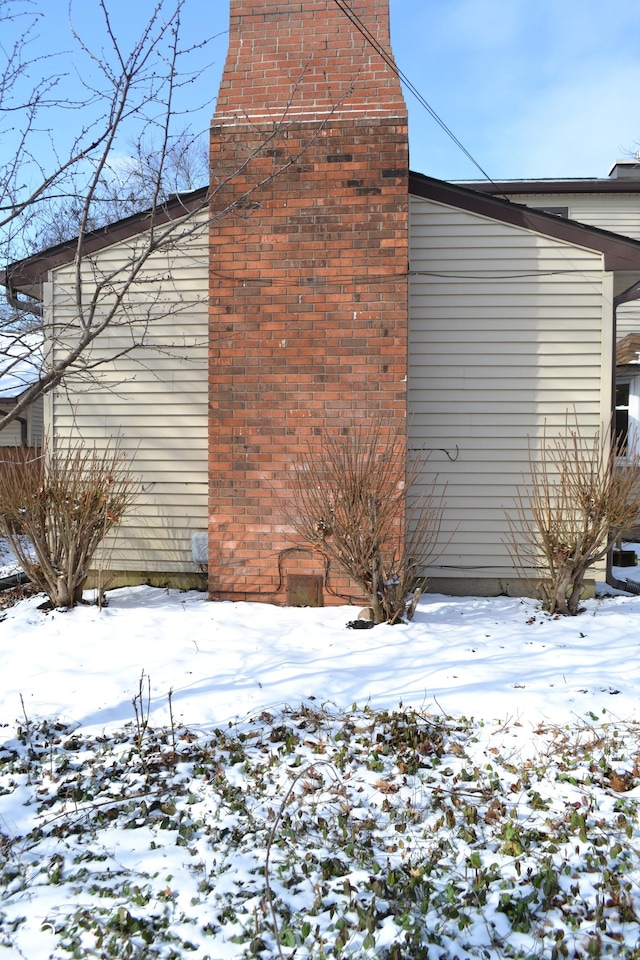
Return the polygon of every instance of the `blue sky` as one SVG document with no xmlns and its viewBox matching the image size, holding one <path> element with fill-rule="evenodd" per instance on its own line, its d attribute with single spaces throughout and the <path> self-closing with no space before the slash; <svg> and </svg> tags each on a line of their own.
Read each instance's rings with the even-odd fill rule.
<svg viewBox="0 0 640 960">
<path fill-rule="evenodd" d="M 492 178 L 606 176 L 614 160 L 640 149 L 640 3 L 636 0 L 620 0 L 608 7 L 599 0 L 391 0 L 392 41 L 398 64 Z M 476 177 L 474 169 L 455 146 L 437 130 L 421 108 L 410 97 L 411 165 L 416 170 L 445 179 Z"/>
<path fill-rule="evenodd" d="M 640 149 L 640 3 L 636 0 L 618 0 L 609 16 L 601 0 L 390 0 L 393 48 L 399 66 L 491 178 L 606 176 L 614 160 Z M 188 0 L 184 20 L 185 37 L 195 42 L 205 34 L 216 35 L 205 58 L 201 53 L 193 61 L 210 67 L 182 103 L 192 111 L 179 122 L 195 129 L 206 128 L 224 59 L 228 21 L 228 0 Z M 476 168 L 409 94 L 411 168 L 442 179 L 467 179 L 481 176 Z M 47 50 L 73 50 L 68 31 L 66 0 L 42 0 L 46 15 L 42 36 Z M 155 0 L 106 0 L 118 35 L 132 40 Z M 96 0 L 73 0 L 73 18 L 84 37 L 98 50 L 101 42 Z M 61 138 L 83 119 L 81 110 L 73 110 L 56 120 Z M 87 75 L 83 60 L 77 53 L 62 54 L 62 61 Z"/>
</svg>

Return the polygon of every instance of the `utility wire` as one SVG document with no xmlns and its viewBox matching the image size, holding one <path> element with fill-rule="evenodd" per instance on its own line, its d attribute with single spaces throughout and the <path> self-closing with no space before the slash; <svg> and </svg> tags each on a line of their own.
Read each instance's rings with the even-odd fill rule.
<svg viewBox="0 0 640 960">
<path fill-rule="evenodd" d="M 406 75 L 397 66 L 391 53 L 381 45 L 362 21 L 347 5 L 348 0 L 333 0 L 338 7 L 402 82 L 434 120 L 454 143 L 480 172 L 484 179 L 495 185 L 493 180 L 442 119 Z"/>
<path fill-rule="evenodd" d="M 257 285 L 288 288 L 292 286 L 309 289 L 327 285 L 337 285 L 353 283 L 371 283 L 378 282 L 385 284 L 399 279 L 424 276 L 457 281 L 468 281 L 493 282 L 497 280 L 505 281 L 556 276 L 584 276 L 584 269 L 579 267 L 553 270 L 540 269 L 523 272 L 495 273 L 488 271 L 484 274 L 470 273 L 462 271 L 446 272 L 414 269 L 388 274 L 333 274 L 325 276 L 295 277 L 286 278 L 274 277 L 262 273 L 239 276 L 225 273 L 214 269 L 211 274 L 221 280 L 233 282 L 237 284 Z"/>
</svg>

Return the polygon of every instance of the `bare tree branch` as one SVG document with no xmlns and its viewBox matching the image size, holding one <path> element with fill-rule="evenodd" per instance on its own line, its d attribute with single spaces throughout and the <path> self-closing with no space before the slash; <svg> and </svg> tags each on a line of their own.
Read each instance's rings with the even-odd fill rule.
<svg viewBox="0 0 640 960">
<path fill-rule="evenodd" d="M 406 438 L 398 426 L 375 420 L 363 426 L 324 435 L 319 445 L 307 447 L 296 466 L 295 476 L 290 486 L 291 503 L 283 503 L 286 517 L 299 538 L 350 576 L 369 599 L 374 621 L 392 623 L 412 618 L 418 599 L 426 584 L 426 570 L 447 545 L 440 542 L 444 490 L 438 488 L 437 477 L 418 498 L 412 496 L 410 490 L 418 474 L 423 471 L 428 455 L 417 459 L 406 473 Z"/>
<path fill-rule="evenodd" d="M 526 579 L 537 578 L 543 595 L 551 613 L 574 615 L 578 612 L 587 570 L 604 558 L 624 530 L 637 522 L 640 511 L 640 450 L 623 450 L 622 442 L 613 440 L 610 428 L 599 431 L 591 438 L 585 436 L 574 413 L 573 420 L 567 415 L 564 430 L 556 436 L 549 436 L 545 426 L 538 450 L 529 445 L 529 476 L 519 490 L 513 512 L 507 514 L 510 530 L 510 548 L 514 561 Z"/>
<path fill-rule="evenodd" d="M 50 236 L 52 219 L 62 223 L 64 240 L 70 217 L 76 228 L 74 239 L 56 248 L 57 264 L 73 265 L 73 289 L 64 291 L 68 301 L 66 314 L 56 313 L 55 327 L 47 326 L 47 351 L 39 379 L 30 385 L 0 420 L 0 431 L 38 399 L 71 377 L 86 384 L 98 382 L 100 367 L 152 344 L 148 336 L 152 318 L 176 316 L 189 307 L 178 297 L 162 298 L 161 289 L 172 283 L 171 254 L 193 238 L 205 237 L 212 223 L 230 216 L 249 215 L 261 190 L 299 160 L 353 88 L 353 83 L 320 124 L 309 132 L 307 140 L 271 164 L 269 172 L 250 178 L 245 191 L 227 204 L 222 198 L 231 179 L 245 177 L 250 164 L 277 138 L 284 139 L 290 103 L 283 108 L 279 121 L 255 133 L 242 163 L 208 187 L 172 198 L 169 187 L 194 176 L 190 164 L 194 157 L 205 176 L 209 171 L 194 134 L 173 132 L 176 91 L 194 78 L 181 66 L 193 49 L 181 45 L 181 18 L 185 0 L 178 0 L 167 13 L 167 0 L 159 0 L 139 38 L 129 51 L 122 49 L 105 0 L 97 0 L 102 19 L 102 46 L 91 46 L 74 30 L 75 45 L 90 61 L 99 80 L 83 81 L 91 105 L 103 107 L 100 119 L 88 123 L 75 140 L 68 157 L 33 186 L 20 187 L 21 174 L 34 174 L 27 136 L 21 142 L 22 158 L 7 174 L 5 193 L 0 195 L 0 207 L 5 207 L 4 251 L 33 248 L 33 236 Z M 14 262 L 0 277 L 8 292 L 9 312 L 0 318 L 6 333 L 24 328 L 19 313 L 30 311 L 32 289 L 19 276 L 37 275 L 38 255 Z M 123 210 L 138 217 L 128 238 L 120 247 L 121 258 L 111 261 L 99 255 L 109 235 L 99 228 Z M 116 152 L 133 119 L 137 130 L 128 167 L 123 175 L 116 172 Z M 126 331 L 127 342 L 97 355 L 90 347 L 108 331 Z M 23 106 L 28 127 L 38 113 L 38 90 Z M 0 8 L 7 16 L 11 0 L 0 0 Z M 7 77 L 15 76 L 14 54 Z M 290 104 L 299 85 L 293 83 Z M 147 205 L 140 213 L 141 193 Z M 134 198 L 128 206 L 127 188 Z M 53 78 L 45 90 L 56 86 Z M 111 207 L 110 198 L 120 203 Z"/>
</svg>

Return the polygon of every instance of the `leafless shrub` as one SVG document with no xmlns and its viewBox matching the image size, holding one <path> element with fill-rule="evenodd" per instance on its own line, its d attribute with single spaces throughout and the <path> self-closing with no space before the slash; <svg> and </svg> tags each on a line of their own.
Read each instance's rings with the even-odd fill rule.
<svg viewBox="0 0 640 960">
<path fill-rule="evenodd" d="M 19 456 L 0 473 L 0 526 L 26 574 L 49 598 L 54 607 L 72 607 L 80 601 L 91 563 L 98 547 L 112 528 L 118 523 L 138 493 L 138 486 L 121 451 L 115 448 L 100 452 L 95 449 L 76 445 L 48 456 L 44 455 L 34 460 L 28 451 Z"/>
<path fill-rule="evenodd" d="M 375 622 L 395 623 L 404 618 L 411 619 L 425 583 L 424 569 L 437 556 L 443 506 L 443 492 L 437 492 L 434 482 L 422 496 L 408 498 L 411 485 L 427 458 L 418 459 L 407 476 L 404 433 L 381 422 L 374 422 L 368 426 L 352 428 L 347 434 L 327 433 L 323 438 L 319 449 L 309 446 L 301 455 L 286 514 L 297 535 L 329 560 L 333 561 L 361 587 L 370 600 Z"/>
<path fill-rule="evenodd" d="M 551 611 L 566 615 L 577 615 L 587 570 L 606 556 L 624 529 L 636 522 L 640 511 L 640 453 L 632 448 L 623 453 L 622 442 L 610 442 L 610 430 L 598 431 L 592 439 L 583 437 L 576 418 L 571 422 L 568 416 L 563 431 L 556 437 L 548 437 L 545 427 L 539 452 L 529 447 L 529 481 L 519 489 L 514 515 L 508 517 L 511 535 L 511 549 L 514 559 L 521 570 L 539 572 L 544 597 Z"/>
</svg>

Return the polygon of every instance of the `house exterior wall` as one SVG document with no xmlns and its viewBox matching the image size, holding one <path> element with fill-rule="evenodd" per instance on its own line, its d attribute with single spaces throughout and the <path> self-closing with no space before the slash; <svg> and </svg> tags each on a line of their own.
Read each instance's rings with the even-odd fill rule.
<svg viewBox="0 0 640 960">
<path fill-rule="evenodd" d="M 408 208 L 408 148 L 406 111 L 398 78 L 355 28 L 333 0 L 231 0 L 230 47 L 211 133 L 212 208 L 210 287 L 210 590 L 213 597 L 286 601 L 289 576 L 321 577 L 325 602 L 343 602 L 355 589 L 333 569 L 329 582 L 321 559 L 306 552 L 289 552 L 297 543 L 287 522 L 285 505 L 302 450 L 317 449 L 325 432 L 346 433 L 380 415 L 404 427 L 406 414 Z M 351 6 L 386 49 L 389 45 L 388 0 L 354 0 Z"/>
<path fill-rule="evenodd" d="M 41 447 L 43 435 L 43 400 L 40 396 L 23 413 L 21 418 L 24 422 L 24 432 L 22 423 L 17 419 L 8 424 L 0 433 L 0 446 L 19 446 L 25 444 L 34 447 Z M 0 412 L 9 412 L 13 405 L 11 401 L 0 401 Z"/>
<path fill-rule="evenodd" d="M 22 425 L 17 421 L 13 421 L 0 431 L 0 446 L 10 447 L 21 446 L 23 442 Z M 3 408 L 0 402 L 0 411 L 7 410 L 7 407 Z"/>
<path fill-rule="evenodd" d="M 429 573 L 431 590 L 469 593 L 519 592 L 511 558 L 505 543 L 509 537 L 506 513 L 528 468 L 528 437 L 534 449 L 540 443 L 545 425 L 550 435 L 562 428 L 566 415 L 575 409 L 583 431 L 591 435 L 608 416 L 611 393 L 611 372 L 603 358 L 611 355 L 612 278 L 604 273 L 601 254 L 428 200 L 410 198 L 410 301 L 409 422 L 410 450 L 432 452 L 422 478 L 422 485 L 437 476 L 439 484 L 446 484 L 443 542 L 451 541 Z"/>
<path fill-rule="evenodd" d="M 519 194 L 513 195 L 512 200 L 517 203 L 532 207 L 544 209 L 548 207 L 568 207 L 568 218 L 599 228 L 640 240 L 640 193 L 611 193 L 601 192 L 597 193 Z"/>
<path fill-rule="evenodd" d="M 532 207 L 544 208 L 548 206 L 567 207 L 569 218 L 598 228 L 640 240 L 640 193 L 600 193 L 538 195 L 532 194 L 518 194 L 511 197 L 515 202 Z M 640 304 L 637 300 L 618 306 L 616 313 L 616 339 L 620 340 L 629 333 L 640 332 Z"/>
<path fill-rule="evenodd" d="M 29 446 L 36 447 L 40 447 L 43 441 L 44 425 L 44 402 L 42 397 L 38 397 L 31 405 L 26 412 L 27 428 L 27 442 Z"/>
<path fill-rule="evenodd" d="M 173 574 L 175 581 L 198 574 L 198 566 L 192 561 L 191 534 L 207 529 L 207 279 L 208 275 L 207 212 L 199 213 L 197 228 L 192 222 L 167 253 L 152 255 L 111 327 L 96 340 L 87 357 L 92 361 L 107 361 L 85 377 L 68 376 L 64 385 L 47 396 L 47 426 L 56 446 L 79 442 L 100 448 L 115 441 L 131 459 L 132 472 L 141 479 L 142 492 L 105 553 L 106 566 L 131 582 L 159 574 Z M 72 342 L 77 330 L 73 291 L 74 275 L 72 265 L 53 270 L 46 294 L 46 322 L 56 330 L 52 360 L 58 359 L 62 343 Z M 134 243 L 144 243 L 144 235 L 129 243 L 123 242 L 105 248 L 84 265 L 88 292 L 92 292 L 91 276 L 101 276 L 125 266 Z M 108 309 L 111 301 L 107 294 L 99 305 L 98 318 Z M 135 339 L 144 344 L 131 349 Z"/>
</svg>

